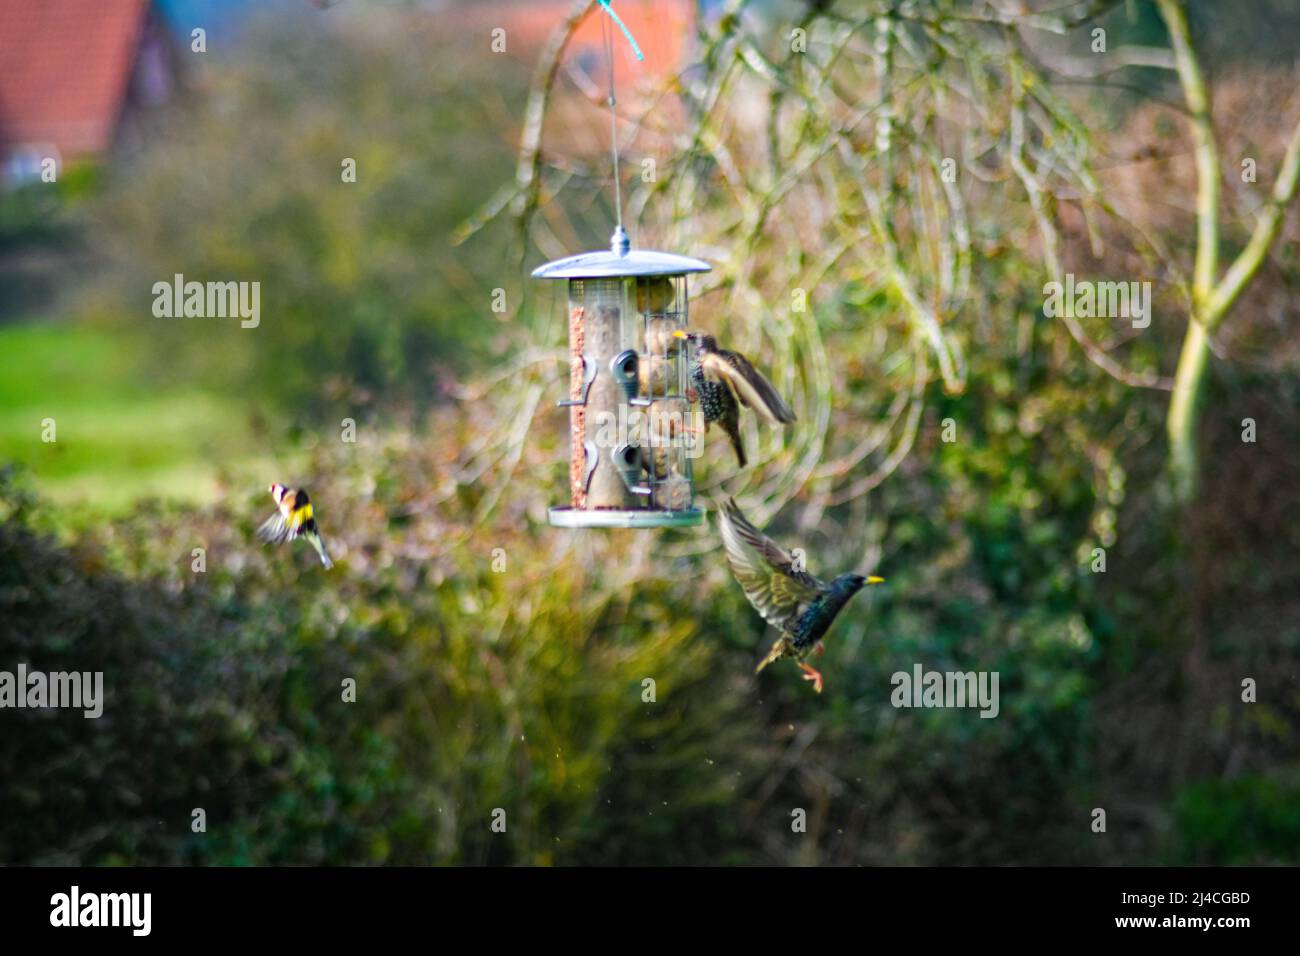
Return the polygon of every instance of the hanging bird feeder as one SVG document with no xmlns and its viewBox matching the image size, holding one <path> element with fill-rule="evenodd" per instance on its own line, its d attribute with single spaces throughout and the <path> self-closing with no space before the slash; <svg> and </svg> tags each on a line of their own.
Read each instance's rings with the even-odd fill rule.
<svg viewBox="0 0 1300 956">
<path fill-rule="evenodd" d="M 532 272 L 533 277 L 567 281 L 571 376 L 569 398 L 558 403 L 570 410 L 570 505 L 549 509 L 550 524 L 563 527 L 648 528 L 699 525 L 704 515 L 694 504 L 692 461 L 700 449 L 699 430 L 693 427 L 687 393 L 688 369 L 684 344 L 671 333 L 687 327 L 688 309 L 687 274 L 709 271 L 711 266 L 697 259 L 661 252 L 632 249 L 623 226 L 612 39 L 608 19 L 601 19 L 608 73 L 611 149 L 617 220 L 610 251 L 584 253 L 545 264 Z M 602 4 L 610 19 L 618 18 L 607 4 Z"/>
<path fill-rule="evenodd" d="M 542 265 L 531 274 L 536 278 L 567 280 L 571 377 L 569 398 L 557 404 L 570 410 L 570 505 L 550 509 L 550 523 L 562 527 L 619 527 L 642 528 L 698 525 L 704 516 L 694 503 L 692 460 L 700 447 L 687 398 L 688 368 L 685 346 L 671 333 L 688 325 L 687 275 L 712 268 L 698 259 L 658 251 L 632 250 L 626 233 L 620 225 L 613 235 L 611 251 L 584 253 Z"/>
</svg>

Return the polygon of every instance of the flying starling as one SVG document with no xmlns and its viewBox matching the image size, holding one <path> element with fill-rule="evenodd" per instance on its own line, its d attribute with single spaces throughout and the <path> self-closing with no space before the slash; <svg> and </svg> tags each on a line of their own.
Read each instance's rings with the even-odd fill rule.
<svg viewBox="0 0 1300 956">
<path fill-rule="evenodd" d="M 259 527 L 257 534 L 262 541 L 269 544 L 278 544 L 304 537 L 317 552 L 325 568 L 330 569 L 333 564 L 321 538 L 311 502 L 306 490 L 289 488 L 277 482 L 269 487 L 279 509 Z"/>
<path fill-rule="evenodd" d="M 748 464 L 739 429 L 740 404 L 750 408 L 765 420 L 774 425 L 790 424 L 796 420 L 795 414 L 763 375 L 741 353 L 719 348 L 714 337 L 699 332 L 676 330 L 674 337 L 688 340 L 693 346 L 690 374 L 693 387 L 703 412 L 706 432 L 709 424 L 718 423 L 729 437 L 741 468 Z"/>
<path fill-rule="evenodd" d="M 839 575 L 827 585 L 797 565 L 792 556 L 754 527 L 746 518 L 732 498 L 719 509 L 719 525 L 728 563 L 750 602 L 765 620 L 780 630 L 781 634 L 767 655 L 757 666 L 755 674 L 782 657 L 794 657 L 817 693 L 822 691 L 822 675 L 803 661 L 811 651 L 821 654 L 823 637 L 842 608 L 865 584 L 881 584 L 884 578 L 847 573 Z"/>
</svg>

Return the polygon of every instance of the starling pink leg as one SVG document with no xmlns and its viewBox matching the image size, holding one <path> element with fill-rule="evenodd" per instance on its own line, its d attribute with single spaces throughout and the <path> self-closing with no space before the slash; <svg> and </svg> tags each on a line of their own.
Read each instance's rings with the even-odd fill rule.
<svg viewBox="0 0 1300 956">
<path fill-rule="evenodd" d="M 822 692 L 823 681 L 822 676 L 819 672 L 806 663 L 800 662 L 799 667 L 805 672 L 803 676 L 805 680 L 812 681 L 815 692 L 820 693 Z"/>
</svg>

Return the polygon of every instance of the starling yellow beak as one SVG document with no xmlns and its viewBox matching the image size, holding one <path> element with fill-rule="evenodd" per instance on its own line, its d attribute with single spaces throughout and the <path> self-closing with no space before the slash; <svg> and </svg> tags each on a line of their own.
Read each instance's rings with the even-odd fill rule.
<svg viewBox="0 0 1300 956">
<path fill-rule="evenodd" d="M 269 490 L 277 505 L 277 510 L 259 528 L 257 534 L 260 540 L 269 544 L 278 544 L 301 538 L 306 539 L 317 552 L 325 568 L 330 569 L 333 564 L 320 535 L 310 498 L 304 489 L 292 489 L 278 483 L 271 485 Z"/>
</svg>

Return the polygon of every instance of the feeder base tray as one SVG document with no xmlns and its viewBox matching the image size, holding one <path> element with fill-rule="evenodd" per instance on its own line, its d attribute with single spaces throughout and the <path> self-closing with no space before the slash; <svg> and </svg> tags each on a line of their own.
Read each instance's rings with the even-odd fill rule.
<svg viewBox="0 0 1300 956">
<path fill-rule="evenodd" d="M 649 509 L 627 510 L 599 509 L 586 510 L 567 507 L 549 508 L 549 521 L 552 526 L 571 528 L 642 528 L 698 526 L 703 522 L 704 512 L 697 508 L 678 510 L 657 510 Z"/>
</svg>

